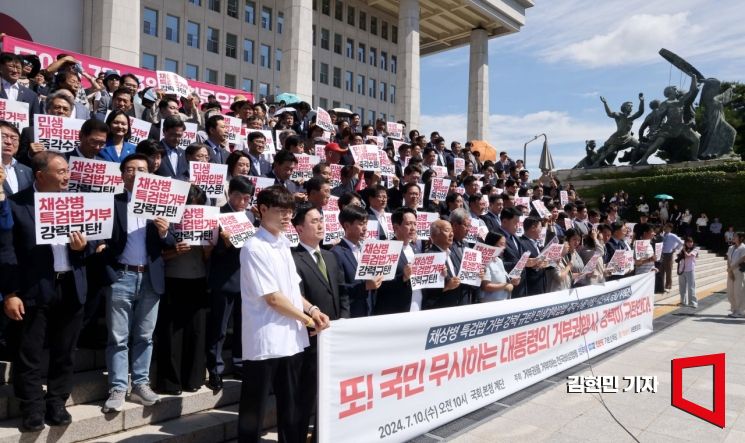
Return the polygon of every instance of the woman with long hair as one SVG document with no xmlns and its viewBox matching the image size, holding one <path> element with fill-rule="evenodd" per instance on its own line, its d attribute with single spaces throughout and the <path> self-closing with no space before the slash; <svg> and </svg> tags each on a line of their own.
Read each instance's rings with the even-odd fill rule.
<svg viewBox="0 0 745 443">
<path fill-rule="evenodd" d="M 698 305 L 696 296 L 695 277 L 695 269 L 699 248 L 695 247 L 693 238 L 689 236 L 684 239 L 684 246 L 678 255 L 676 260 L 678 263 L 678 270 L 677 268 L 679 286 L 680 300 L 680 305 L 696 308 Z"/>
<path fill-rule="evenodd" d="M 107 161 L 119 163 L 129 155 L 135 152 L 136 146 L 128 141 L 131 134 L 131 129 L 129 117 L 124 111 L 118 110 L 111 111 L 106 119 L 106 123 L 109 128 L 106 144 L 99 155 Z"/>
</svg>

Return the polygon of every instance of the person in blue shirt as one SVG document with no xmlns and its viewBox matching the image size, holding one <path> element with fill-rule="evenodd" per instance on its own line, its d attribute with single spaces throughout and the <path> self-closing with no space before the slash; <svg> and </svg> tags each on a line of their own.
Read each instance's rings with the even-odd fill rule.
<svg viewBox="0 0 745 443">
<path fill-rule="evenodd" d="M 109 130 L 106 144 L 99 155 L 107 161 L 119 163 L 129 155 L 135 153 L 136 146 L 128 141 L 131 134 L 131 128 L 129 118 L 125 112 L 120 110 L 115 110 L 110 112 L 106 120 Z"/>
</svg>

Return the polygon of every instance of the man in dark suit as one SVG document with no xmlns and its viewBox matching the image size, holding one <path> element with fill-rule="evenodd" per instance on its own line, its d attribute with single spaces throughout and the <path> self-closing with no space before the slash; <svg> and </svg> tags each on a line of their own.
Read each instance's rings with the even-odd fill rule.
<svg viewBox="0 0 745 443">
<path fill-rule="evenodd" d="M 60 89 L 48 95 L 46 100 L 45 109 L 47 115 L 66 117 L 71 117 L 75 103 L 71 92 L 65 89 Z M 31 166 L 31 158 L 35 153 L 43 151 L 45 147 L 40 143 L 34 142 L 34 130 L 33 126 L 28 126 L 21 131 L 19 151 L 16 157 L 18 161 L 28 166 Z"/>
<path fill-rule="evenodd" d="M 290 180 L 290 178 L 294 169 L 297 165 L 297 159 L 293 153 L 287 150 L 279 150 L 274 158 L 272 168 L 266 175 L 266 176 L 275 180 L 275 185 L 282 185 L 295 196 L 296 201 L 299 200 L 304 200 L 305 196 L 301 187 L 294 182 Z"/>
<path fill-rule="evenodd" d="M 446 272 L 444 289 L 437 288 L 423 289 L 422 310 L 441 308 L 464 305 L 469 303 L 469 293 L 457 277 L 459 269 L 453 263 L 450 249 L 453 242 L 453 230 L 450 222 L 443 220 L 438 220 L 433 222 L 430 228 L 430 233 L 431 247 L 425 252 L 430 253 L 436 253 L 443 252 L 447 255 L 446 264 Z"/>
<path fill-rule="evenodd" d="M 389 210 L 394 210 L 404 205 L 404 201 L 405 185 L 409 183 L 417 183 L 420 181 L 422 173 L 422 168 L 417 165 L 408 165 L 404 170 L 404 175 L 398 187 L 393 187 L 388 190 L 388 206 Z"/>
<path fill-rule="evenodd" d="M 178 148 L 187 125 L 177 116 L 168 116 L 163 123 L 163 138 L 160 143 L 164 147 L 165 151 L 160 167 L 156 170 L 156 174 L 161 176 L 168 177 L 188 182 L 189 166 L 185 156 L 185 150 Z"/>
<path fill-rule="evenodd" d="M 108 296 L 106 311 L 107 328 L 109 333 L 106 355 L 109 384 L 109 396 L 103 407 L 104 412 L 122 411 L 129 382 L 129 373 L 131 369 L 132 388 L 131 399 L 147 406 L 156 403 L 160 399 L 149 386 L 149 371 L 152 352 L 152 337 L 156 321 L 160 297 L 165 291 L 165 267 L 162 253 L 164 249 L 175 246 L 175 238 L 170 230 L 168 221 L 162 218 L 147 220 L 128 215 L 127 206 L 131 197 L 136 173 L 148 173 L 149 159 L 143 154 L 131 154 L 123 160 L 120 166 L 125 192 L 114 196 L 114 224 L 111 239 L 106 241 L 104 252 L 107 276 L 112 283 Z M 130 338 L 132 343 L 131 368 L 129 362 L 129 346 Z"/>
<path fill-rule="evenodd" d="M 539 218 L 529 217 L 524 220 L 524 234 L 520 240 L 525 251 L 530 253 L 530 258 L 525 270 L 525 276 L 527 287 L 527 295 L 537 295 L 547 292 L 547 284 L 545 268 L 547 264 L 545 260 L 536 260 L 541 252 L 538 242 L 542 227 Z"/>
<path fill-rule="evenodd" d="M 382 281 L 382 276 L 372 280 L 356 280 L 355 275 L 358 263 L 361 257 L 362 242 L 366 234 L 368 216 L 364 209 L 355 205 L 348 205 L 339 213 L 339 221 L 344 230 L 345 234 L 341 241 L 331 249 L 343 271 L 344 277 L 344 285 L 350 301 L 350 311 L 351 317 L 363 317 L 371 314 L 374 303 L 375 294 Z"/>
<path fill-rule="evenodd" d="M 502 195 L 500 194 L 491 194 L 489 197 L 489 206 L 487 212 L 481 217 L 490 232 L 494 233 L 498 233 L 501 225 L 500 217 L 501 211 L 504 209 Z"/>
<path fill-rule="evenodd" d="M 18 162 L 14 156 L 18 153 L 20 133 L 17 128 L 6 121 L 0 120 L 0 132 L 2 136 L 2 166 L 5 170 L 5 179 L 2 184 L 3 189 L 6 195 L 10 196 L 31 186 L 33 182 L 33 176 L 31 168 Z"/>
<path fill-rule="evenodd" d="M 21 58 L 15 54 L 4 52 L 0 54 L 0 98 L 8 100 L 23 102 L 29 104 L 29 121 L 33 122 L 35 114 L 40 112 L 40 103 L 37 94 L 28 88 L 18 83 L 22 73 L 23 66 Z"/>
<path fill-rule="evenodd" d="M 519 220 L 522 215 L 521 211 L 514 207 L 504 208 L 500 215 L 501 223 L 500 234 L 505 235 L 506 244 L 502 259 L 505 269 L 508 273 L 512 271 L 524 252 L 526 252 L 525 248 L 516 235 Z M 514 288 L 511 297 L 516 298 L 527 296 L 527 285 L 525 277 L 521 272 L 521 280 L 519 285 Z"/>
<path fill-rule="evenodd" d="M 366 193 L 369 197 L 367 207 L 369 219 L 378 222 L 378 239 L 382 240 L 391 239 L 394 233 L 392 232 L 388 232 L 388 227 L 387 216 L 385 212 L 388 196 L 386 187 L 381 185 L 376 185 L 375 187 L 366 189 Z"/>
<path fill-rule="evenodd" d="M 248 154 L 251 161 L 250 175 L 262 177 L 270 172 L 271 166 L 269 162 L 263 156 L 266 144 L 266 138 L 262 132 L 252 132 L 247 135 L 248 149 L 247 155 Z"/>
<path fill-rule="evenodd" d="M 292 222 L 298 233 L 300 243 L 292 252 L 297 271 L 301 279 L 301 291 L 305 299 L 315 307 L 328 316 L 330 320 L 350 317 L 349 300 L 344 283 L 344 277 L 334 254 L 318 247 L 324 236 L 324 224 L 320 212 L 308 203 L 302 203 L 297 206 Z M 300 412 L 302 417 L 299 435 L 307 435 L 311 416 L 317 401 L 317 340 L 315 336 L 310 336 L 310 346 L 304 349 L 300 378 Z M 315 442 L 318 427 L 317 422 L 312 436 Z"/>
<path fill-rule="evenodd" d="M 58 245 L 36 245 L 34 192 L 63 192 L 67 190 L 69 175 L 68 166 L 63 156 L 52 152 L 41 152 L 33 159 L 34 185 L 10 197 L 11 211 L 14 219 L 12 245 L 5 245 L 2 250 L 11 251 L 11 265 L 0 291 L 5 295 L 4 310 L 10 320 L 22 321 L 17 358 L 13 365 L 13 381 L 15 397 L 19 399 L 23 418 L 21 426 L 24 431 L 41 431 L 44 427 L 44 418 L 52 426 L 71 424 L 71 416 L 64 407 L 71 391 L 74 349 L 83 320 L 83 307 L 87 291 L 85 257 L 92 252 L 92 247 L 81 233 L 70 233 L 70 243 Z M 49 356 L 46 396 L 43 391 L 41 369 L 45 343 L 49 346 Z"/>
<path fill-rule="evenodd" d="M 420 310 L 422 294 L 421 290 L 416 291 L 417 299 L 413 299 L 414 293 L 411 288 L 410 279 L 412 269 L 410 263 L 413 263 L 415 254 L 411 243 L 416 240 L 416 214 L 412 209 L 403 207 L 398 209 L 391 215 L 391 219 L 396 240 L 402 241 L 403 245 L 397 265 L 394 279 L 382 282 L 376 298 L 373 314 L 378 315 L 409 312 L 414 305 L 416 310 Z"/>
<path fill-rule="evenodd" d="M 214 391 L 222 390 L 224 366 L 222 355 L 229 319 L 233 318 L 232 353 L 233 365 L 239 377 L 241 372 L 241 319 L 240 286 L 240 248 L 235 248 L 222 230 L 221 238 L 215 246 L 210 257 L 208 279 L 210 306 L 206 330 L 206 341 L 207 367 L 209 375 L 207 386 Z M 249 206 L 255 190 L 253 183 L 246 176 L 235 176 L 229 183 L 227 203 L 220 208 L 220 213 L 244 212 L 250 221 L 255 225 L 255 217 Z"/>
<path fill-rule="evenodd" d="M 611 260 L 617 250 L 629 250 L 630 248 L 625 239 L 625 232 L 626 228 L 624 224 L 619 222 L 617 222 L 610 225 L 611 233 L 611 239 L 606 243 L 605 250 L 604 263 L 607 265 Z M 611 275 L 606 277 L 607 281 L 622 279 L 625 276 Z"/>
<path fill-rule="evenodd" d="M 71 157 L 80 157 L 99 160 L 105 160 L 100 156 L 100 152 L 106 144 L 109 129 L 107 124 L 95 118 L 86 120 L 81 127 L 79 134 L 79 139 L 80 143 L 79 147 L 65 154 L 66 159 L 69 161 Z"/>
<path fill-rule="evenodd" d="M 230 153 L 225 147 L 227 144 L 227 135 L 224 115 L 217 114 L 209 117 L 205 123 L 205 131 L 208 137 L 205 143 L 209 148 L 210 163 L 225 164 Z"/>
</svg>

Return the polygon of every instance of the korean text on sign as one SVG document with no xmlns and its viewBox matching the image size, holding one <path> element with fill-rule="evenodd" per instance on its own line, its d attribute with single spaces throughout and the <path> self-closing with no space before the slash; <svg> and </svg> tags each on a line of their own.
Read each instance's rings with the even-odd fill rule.
<svg viewBox="0 0 745 443">
<path fill-rule="evenodd" d="M 124 192 L 123 183 L 118 163 L 97 160 L 80 157 L 71 157 L 69 162 L 70 174 L 70 178 L 68 184 L 68 190 L 72 192 L 117 193 Z"/>
<path fill-rule="evenodd" d="M 481 286 L 481 272 L 483 268 L 481 252 L 477 250 L 469 248 L 464 248 L 460 269 L 458 273 L 458 277 L 463 285 L 464 284 L 474 286 Z"/>
<path fill-rule="evenodd" d="M 20 131 L 29 126 L 29 107 L 28 103 L 17 101 L 2 99 L 0 99 L 0 119 L 10 123 Z"/>
<path fill-rule="evenodd" d="M 203 162 L 198 162 L 190 161 L 190 182 L 204 190 L 208 197 L 217 198 L 224 196 L 225 190 L 225 185 L 227 178 L 227 164 L 219 164 Z"/>
<path fill-rule="evenodd" d="M 381 275 L 384 281 L 388 281 L 394 278 L 397 265 L 403 244 L 401 241 L 383 241 L 367 240 L 362 246 L 362 251 L 361 258 L 358 264 L 355 275 L 355 280 L 371 280 Z"/>
<path fill-rule="evenodd" d="M 174 94 L 182 97 L 186 97 L 191 94 L 191 88 L 188 83 L 187 80 L 175 73 L 167 71 L 156 71 L 156 73 L 158 88 L 167 94 Z"/>
<path fill-rule="evenodd" d="M 205 245 L 214 244 L 216 240 L 218 231 L 218 222 L 219 208 L 212 206 L 187 205 L 184 210 L 183 216 L 179 222 L 173 225 L 175 239 L 179 242 L 184 242 L 190 245 Z"/>
<path fill-rule="evenodd" d="M 42 193 L 38 192 L 34 194 L 35 204 L 36 244 L 58 244 L 69 243 L 69 233 L 74 232 L 80 232 L 84 234 L 87 240 L 101 240 L 110 238 L 113 226 L 114 200 L 113 194 L 88 193 Z"/>
<path fill-rule="evenodd" d="M 233 212 L 231 213 L 223 213 L 218 216 L 218 224 L 227 235 L 231 244 L 236 248 L 241 248 L 248 239 L 254 236 L 255 232 L 255 228 L 245 212 Z"/>
<path fill-rule="evenodd" d="M 164 218 L 170 222 L 179 222 L 183 215 L 189 190 L 190 184 L 187 182 L 145 173 L 137 173 L 135 180 L 132 196 L 128 206 L 128 214 L 137 218 L 154 219 L 160 217 Z"/>
<path fill-rule="evenodd" d="M 365 144 L 366 145 L 356 145 L 350 147 L 356 165 L 364 171 L 378 171 L 380 168 L 379 150 L 377 146 Z"/>
<path fill-rule="evenodd" d="M 444 288 L 445 280 L 444 272 L 447 258 L 443 251 L 438 253 L 433 253 L 415 254 L 414 261 L 411 265 L 412 270 L 410 278 L 412 290 L 428 288 Z"/>
<path fill-rule="evenodd" d="M 79 132 L 84 120 L 57 116 L 34 114 L 34 141 L 43 145 L 45 149 L 62 153 L 68 153 L 79 147 L 80 143 L 79 138 Z"/>
</svg>

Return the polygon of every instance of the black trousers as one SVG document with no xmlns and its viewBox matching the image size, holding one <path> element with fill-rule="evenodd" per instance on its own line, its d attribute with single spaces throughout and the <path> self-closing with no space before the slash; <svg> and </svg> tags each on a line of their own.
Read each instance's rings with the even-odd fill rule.
<svg viewBox="0 0 745 443">
<path fill-rule="evenodd" d="M 194 390 L 202 386 L 205 380 L 205 358 L 204 351 L 207 296 L 206 291 L 206 278 L 188 279 L 166 278 L 166 292 L 161 298 L 156 329 L 156 362 L 157 366 L 156 385 L 158 389 L 171 391 L 180 390 Z"/>
<path fill-rule="evenodd" d="M 311 343 L 303 352 L 299 389 L 300 401 L 301 426 L 300 431 L 301 435 L 307 435 L 311 418 L 317 406 L 317 389 L 318 379 L 317 350 L 316 337 L 310 337 Z M 311 440 L 313 443 L 317 442 L 318 422 L 318 415 L 316 411 L 315 418 L 315 424 Z"/>
<path fill-rule="evenodd" d="M 263 421 L 270 391 L 274 392 L 276 399 L 278 438 L 279 443 L 305 443 L 307 434 L 300 431 L 301 425 L 299 380 L 303 357 L 302 352 L 292 356 L 255 361 L 243 360 L 243 378 L 239 411 L 238 435 L 240 443 L 252 443 L 260 441 Z"/>
<path fill-rule="evenodd" d="M 207 321 L 206 349 L 207 367 L 210 374 L 223 374 L 225 366 L 222 355 L 228 324 L 231 316 L 233 320 L 233 330 L 231 348 L 234 367 L 240 366 L 242 349 L 241 348 L 241 296 L 240 292 L 213 291 L 209 296 L 210 304 L 210 310 Z"/>
<path fill-rule="evenodd" d="M 74 364 L 73 358 L 74 350 L 83 322 L 83 305 L 79 302 L 72 272 L 68 272 L 64 277 L 56 282 L 56 293 L 48 305 L 27 307 L 22 322 L 17 354 L 13 368 L 14 393 L 20 402 L 21 411 L 24 416 L 34 412 L 43 412 L 45 403 L 47 407 L 64 405 L 70 394 Z M 43 382 L 41 366 L 45 342 L 49 348 L 49 360 L 47 372 L 47 392 L 45 397 L 42 386 Z"/>
</svg>

